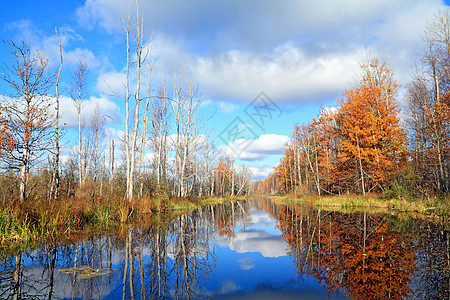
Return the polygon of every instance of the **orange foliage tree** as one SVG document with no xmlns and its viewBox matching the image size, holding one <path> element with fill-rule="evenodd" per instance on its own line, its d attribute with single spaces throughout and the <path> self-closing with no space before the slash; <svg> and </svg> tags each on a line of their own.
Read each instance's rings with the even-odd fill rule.
<svg viewBox="0 0 450 300">
<path fill-rule="evenodd" d="M 359 219 L 354 219 L 349 215 L 330 215 L 321 231 L 319 250 L 321 258 L 315 275 L 328 286 L 331 291 L 338 289 L 342 291 L 353 299 L 401 299 L 407 296 L 409 291 L 409 278 L 414 268 L 414 247 L 403 239 L 378 217 L 370 217 L 365 214 Z"/>
<path fill-rule="evenodd" d="M 293 193 L 295 188 L 294 183 L 295 170 L 294 161 L 294 153 L 292 148 L 288 147 L 285 151 L 283 157 L 280 159 L 280 163 L 274 168 L 274 172 L 276 175 L 279 188 L 286 193 Z"/>
<path fill-rule="evenodd" d="M 233 189 L 234 188 L 233 183 L 233 161 L 229 160 L 220 160 L 218 164 L 216 174 L 218 190 L 218 192 L 219 190 L 221 195 L 225 195 L 225 193 L 230 192 L 230 194 L 232 194 L 231 189 Z"/>
<path fill-rule="evenodd" d="M 369 190 L 380 190 L 385 186 L 390 175 L 401 167 L 406 162 L 405 134 L 399 123 L 397 106 L 391 101 L 385 101 L 382 88 L 373 85 L 360 87 L 353 91 L 347 91 L 340 108 L 342 140 L 340 144 L 342 150 L 339 154 L 339 171 L 342 177 L 354 179 L 348 182 L 358 183 L 362 192 Z"/>
</svg>

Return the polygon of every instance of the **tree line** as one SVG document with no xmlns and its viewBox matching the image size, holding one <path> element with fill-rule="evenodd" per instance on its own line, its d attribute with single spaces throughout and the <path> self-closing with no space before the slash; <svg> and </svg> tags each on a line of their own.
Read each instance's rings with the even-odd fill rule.
<svg viewBox="0 0 450 300">
<path fill-rule="evenodd" d="M 448 194 L 450 187 L 450 23 L 448 11 L 439 11 L 427 25 L 423 39 L 427 49 L 423 56 L 421 66 L 412 80 L 405 86 L 404 109 L 400 111 L 398 97 L 399 88 L 392 71 L 385 60 L 371 58 L 361 65 L 361 74 L 355 88 L 344 91 L 337 107 L 323 108 L 318 117 L 306 124 L 296 125 L 292 131 L 290 143 L 286 145 L 283 156 L 271 175 L 263 181 L 258 182 L 255 188 L 261 193 L 311 193 L 319 195 L 351 193 L 365 194 L 369 192 L 384 192 L 388 191 L 416 196 L 431 194 Z"/>
<path fill-rule="evenodd" d="M 111 94 L 125 105 L 123 135 L 106 137 L 108 120 L 97 107 L 90 119 L 85 121 L 86 112 L 83 105 L 87 96 L 87 81 L 89 70 L 85 61 L 79 61 L 65 92 L 61 92 L 60 85 L 61 70 L 64 66 L 62 46 L 60 41 L 60 60 L 57 72 L 50 70 L 49 62 L 44 53 L 34 50 L 24 41 L 18 43 L 12 40 L 6 42 L 11 52 L 11 63 L 3 65 L 0 79 L 9 87 L 10 95 L 4 92 L 0 104 L 0 163 L 3 174 L 0 186 L 3 196 L 3 202 L 17 199 L 21 202 L 37 197 L 52 200 L 63 197 L 80 196 L 92 199 L 109 195 L 119 195 L 130 201 L 135 198 L 159 196 L 163 198 L 174 197 L 182 198 L 191 197 L 241 195 L 249 193 L 251 173 L 247 168 L 235 166 L 233 161 L 217 152 L 207 133 L 207 122 L 212 114 L 205 114 L 200 108 L 204 100 L 192 75 L 174 70 L 172 95 L 168 95 L 166 78 L 158 85 L 152 82 L 153 61 L 149 47 L 154 31 L 147 30 L 137 4 L 134 12 L 130 9 L 122 15 L 122 30 L 124 38 L 125 76 L 123 93 L 110 87 Z M 78 139 L 69 159 L 60 164 L 60 143 L 66 129 L 60 123 L 60 100 L 63 96 L 71 98 L 78 117 Z M 123 157 L 119 162 L 117 156 Z"/>
</svg>

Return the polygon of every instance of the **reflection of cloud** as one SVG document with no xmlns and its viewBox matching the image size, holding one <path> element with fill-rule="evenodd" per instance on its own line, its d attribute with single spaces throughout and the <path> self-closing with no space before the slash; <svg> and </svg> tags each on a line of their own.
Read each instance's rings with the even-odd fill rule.
<svg viewBox="0 0 450 300">
<path fill-rule="evenodd" d="M 232 280 L 228 280 L 224 282 L 223 282 L 218 292 L 221 294 L 227 294 L 235 292 L 241 290 L 241 287 L 233 281 Z"/>
<path fill-rule="evenodd" d="M 252 209 L 251 216 L 251 221 L 254 227 L 264 227 L 266 228 L 275 226 L 275 222 L 273 218 L 267 213 L 263 211 L 259 211 L 255 209 Z"/>
<path fill-rule="evenodd" d="M 287 256 L 288 254 L 286 248 L 288 247 L 282 237 L 273 235 L 265 231 L 251 230 L 253 231 L 239 232 L 235 234 L 235 239 L 229 242 L 229 248 L 239 253 L 258 252 L 265 257 L 274 257 Z"/>
<path fill-rule="evenodd" d="M 252 259 L 249 257 L 244 257 L 246 258 L 239 259 L 237 262 L 241 269 L 246 271 L 247 270 L 253 269 L 255 266 Z"/>
</svg>

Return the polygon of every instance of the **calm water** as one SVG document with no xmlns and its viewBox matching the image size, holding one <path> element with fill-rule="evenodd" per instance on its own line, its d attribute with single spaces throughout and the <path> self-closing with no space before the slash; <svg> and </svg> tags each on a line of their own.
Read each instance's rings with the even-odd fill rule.
<svg viewBox="0 0 450 300">
<path fill-rule="evenodd" d="M 35 299 L 196 299 L 200 298 L 231 299 L 380 299 L 388 298 L 433 299 L 448 298 L 450 262 L 449 233 L 441 227 L 425 221 L 416 221 L 399 216 L 358 213 L 348 214 L 322 211 L 307 207 L 277 206 L 267 198 L 206 207 L 164 222 L 164 226 L 145 228 L 126 227 L 120 232 L 105 236 L 92 236 L 75 244 L 56 243 L 43 245 L 36 250 L 11 257 L 0 265 L 0 299 Z"/>
</svg>

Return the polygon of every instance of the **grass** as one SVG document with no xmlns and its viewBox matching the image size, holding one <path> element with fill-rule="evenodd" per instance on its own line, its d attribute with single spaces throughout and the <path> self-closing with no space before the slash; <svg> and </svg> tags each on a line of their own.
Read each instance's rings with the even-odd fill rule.
<svg viewBox="0 0 450 300">
<path fill-rule="evenodd" d="M 175 198 L 169 199 L 168 195 L 162 194 L 157 198 L 147 198 L 135 199 L 129 202 L 118 196 L 107 198 L 99 197 L 94 201 L 79 197 L 68 198 L 50 202 L 44 199 L 36 197 L 22 204 L 17 203 L 7 207 L 0 207 L 0 253 L 2 254 L 18 252 L 47 239 L 70 239 L 70 235 L 86 232 L 94 232 L 98 233 L 114 231 L 129 223 L 141 225 L 158 224 L 174 215 L 188 213 L 200 206 L 217 204 L 227 201 L 234 201 L 238 197 L 220 197 L 200 199 L 181 199 Z"/>
<path fill-rule="evenodd" d="M 26 248 L 35 244 L 39 239 L 39 234 L 35 227 L 30 222 L 27 216 L 20 217 L 16 212 L 10 209 L 7 209 L 0 212 L 0 260 L 4 256 L 10 253 Z"/>
<path fill-rule="evenodd" d="M 356 211 L 360 210 L 364 211 L 376 209 L 381 210 L 395 210 L 405 212 L 412 212 L 424 214 L 434 214 L 443 217 L 449 216 L 449 209 L 450 197 L 432 197 L 425 199 L 412 199 L 400 198 L 386 199 L 377 194 L 368 194 L 364 196 L 360 195 L 324 196 L 297 196 L 293 195 L 275 196 L 269 196 L 279 203 L 290 204 L 307 204 L 315 206 L 337 210 Z"/>
<path fill-rule="evenodd" d="M 212 205 L 221 204 L 225 202 L 232 201 L 242 200 L 246 198 L 245 197 L 239 196 L 229 196 L 227 197 L 211 197 L 199 200 L 198 203 L 201 205 Z"/>
</svg>

